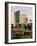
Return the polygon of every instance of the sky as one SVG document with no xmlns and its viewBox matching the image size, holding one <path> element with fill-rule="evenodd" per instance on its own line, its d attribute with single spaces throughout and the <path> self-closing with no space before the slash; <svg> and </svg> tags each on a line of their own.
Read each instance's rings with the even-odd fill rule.
<svg viewBox="0 0 37 46">
<path fill-rule="evenodd" d="M 29 18 L 33 19 L 32 18 L 32 7 L 24 7 L 16 6 L 12 6 L 11 8 L 12 12 L 14 9 L 14 11 L 18 11 L 19 9 L 20 13 L 24 14 L 28 14 Z"/>
</svg>

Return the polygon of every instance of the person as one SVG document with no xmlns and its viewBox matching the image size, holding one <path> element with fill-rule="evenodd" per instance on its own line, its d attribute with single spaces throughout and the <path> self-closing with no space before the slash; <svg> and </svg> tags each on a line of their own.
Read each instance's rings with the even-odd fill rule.
<svg viewBox="0 0 37 46">
<path fill-rule="evenodd" d="M 25 29 L 27 29 L 26 23 L 24 26 Z"/>
<path fill-rule="evenodd" d="M 28 29 L 31 30 L 32 30 L 32 21 L 31 19 L 29 24 L 27 24 Z"/>
</svg>

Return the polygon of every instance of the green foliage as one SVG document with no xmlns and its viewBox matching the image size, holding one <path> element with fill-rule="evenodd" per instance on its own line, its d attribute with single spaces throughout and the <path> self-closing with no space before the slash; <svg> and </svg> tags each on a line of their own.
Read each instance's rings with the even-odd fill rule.
<svg viewBox="0 0 37 46">
<path fill-rule="evenodd" d="M 15 29 L 16 32 L 24 32 L 26 30 L 24 29 L 20 29 L 22 28 L 18 29 Z"/>
</svg>

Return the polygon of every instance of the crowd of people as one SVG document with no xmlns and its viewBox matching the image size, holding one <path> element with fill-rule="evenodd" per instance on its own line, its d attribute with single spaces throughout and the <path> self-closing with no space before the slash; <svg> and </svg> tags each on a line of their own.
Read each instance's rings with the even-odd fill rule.
<svg viewBox="0 0 37 46">
<path fill-rule="evenodd" d="M 16 24 L 16 25 L 15 27 L 12 23 L 11 28 L 21 28 L 32 30 L 32 23 L 28 23 L 30 24 L 23 24 L 23 27 L 22 26 L 22 24 Z"/>
</svg>

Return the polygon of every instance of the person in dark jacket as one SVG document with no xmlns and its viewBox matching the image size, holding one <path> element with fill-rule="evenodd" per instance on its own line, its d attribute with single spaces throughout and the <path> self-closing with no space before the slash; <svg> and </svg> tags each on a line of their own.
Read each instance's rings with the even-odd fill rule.
<svg viewBox="0 0 37 46">
<path fill-rule="evenodd" d="M 24 26 L 24 29 L 27 29 L 26 23 Z"/>
<path fill-rule="evenodd" d="M 32 30 L 32 23 L 29 23 L 27 26 L 29 30 Z"/>
</svg>

